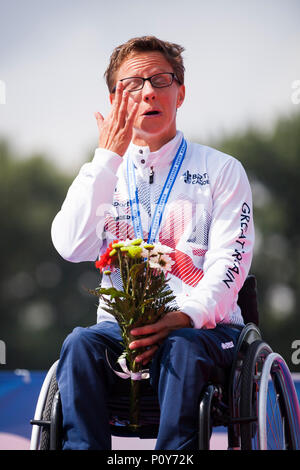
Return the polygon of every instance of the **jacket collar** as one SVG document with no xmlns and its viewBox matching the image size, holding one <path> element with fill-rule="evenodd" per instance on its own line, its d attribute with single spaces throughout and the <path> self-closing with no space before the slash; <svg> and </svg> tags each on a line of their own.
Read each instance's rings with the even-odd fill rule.
<svg viewBox="0 0 300 470">
<path fill-rule="evenodd" d="M 149 146 L 137 146 L 131 142 L 128 148 L 127 152 L 130 156 L 134 164 L 138 170 L 143 170 L 144 168 L 148 168 L 152 167 L 157 169 L 166 167 L 170 165 L 182 140 L 183 134 L 181 131 L 177 131 L 175 137 L 164 145 L 158 150 L 154 152 L 150 152 Z"/>
</svg>

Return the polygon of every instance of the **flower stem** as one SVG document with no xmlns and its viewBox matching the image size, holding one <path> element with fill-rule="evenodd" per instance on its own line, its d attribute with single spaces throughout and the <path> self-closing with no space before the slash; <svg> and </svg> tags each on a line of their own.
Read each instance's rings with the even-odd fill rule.
<svg viewBox="0 0 300 470">
<path fill-rule="evenodd" d="M 143 302 L 145 298 L 146 288 L 147 290 L 149 279 L 150 265 L 149 261 L 150 255 L 150 253 L 148 259 L 147 257 L 146 270 L 146 277 L 144 285 L 143 292 L 141 298 L 141 302 Z"/>
<path fill-rule="evenodd" d="M 140 406 L 140 380 L 132 380 L 131 378 L 131 383 L 130 404 L 130 427 L 133 431 L 139 427 L 140 423 L 139 424 Z M 134 372 L 138 371 L 138 367 L 136 367 L 136 364 L 134 360 L 133 362 L 133 366 L 132 371 Z"/>
</svg>

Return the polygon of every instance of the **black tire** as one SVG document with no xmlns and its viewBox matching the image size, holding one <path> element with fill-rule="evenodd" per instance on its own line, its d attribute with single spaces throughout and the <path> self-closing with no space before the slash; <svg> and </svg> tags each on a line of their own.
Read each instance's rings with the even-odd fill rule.
<svg viewBox="0 0 300 470">
<path fill-rule="evenodd" d="M 58 390 L 58 386 L 56 378 L 56 372 L 54 372 L 50 382 L 49 388 L 46 401 L 42 419 L 47 421 L 51 421 L 52 409 L 54 398 Z M 50 426 L 44 426 L 41 433 L 40 450 L 50 450 Z"/>
<path fill-rule="evenodd" d="M 243 367 L 246 355 L 250 346 L 254 341 L 261 340 L 261 334 L 259 329 L 254 323 L 248 323 L 242 330 L 237 343 L 234 360 L 231 369 L 228 393 L 229 412 L 231 417 L 234 420 L 238 420 L 240 416 L 241 388 L 241 379 Z M 228 424 L 228 449 L 240 449 L 240 425 L 236 422 Z"/>
<path fill-rule="evenodd" d="M 203 394 L 203 396 L 200 402 L 199 409 L 199 425 L 198 446 L 199 450 L 210 450 L 210 441 L 212 430 L 212 403 L 215 392 L 215 387 L 212 385 L 208 385 Z"/>
<path fill-rule="evenodd" d="M 241 380 L 241 391 L 240 414 L 242 420 L 247 420 L 249 417 L 249 421 L 241 422 L 240 426 L 241 438 L 241 450 L 251 450 L 255 448 L 255 442 L 258 435 L 258 428 L 259 424 L 258 419 L 258 403 L 259 385 L 262 368 L 266 358 L 272 351 L 271 347 L 268 344 L 261 340 L 257 340 L 250 345 L 244 361 Z"/>
</svg>

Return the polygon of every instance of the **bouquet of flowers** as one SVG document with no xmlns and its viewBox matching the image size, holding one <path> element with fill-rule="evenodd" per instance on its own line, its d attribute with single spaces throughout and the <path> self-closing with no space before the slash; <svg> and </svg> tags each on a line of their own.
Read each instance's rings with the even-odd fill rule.
<svg viewBox="0 0 300 470">
<path fill-rule="evenodd" d="M 106 251 L 95 264 L 102 274 L 110 277 L 111 287 L 105 288 L 100 286 L 89 292 L 103 299 L 105 303 L 104 309 L 115 317 L 120 327 L 124 346 L 124 352 L 118 361 L 126 373 L 124 378 L 131 377 L 130 425 L 134 430 L 139 424 L 139 387 L 141 378 L 147 378 L 147 371 L 141 370 L 141 364 L 135 361 L 136 356 L 142 352 L 142 348 L 135 350 L 129 349 L 129 345 L 137 336 L 133 337 L 129 332 L 134 328 L 157 322 L 168 312 L 175 309 L 170 307 L 170 303 L 175 297 L 168 287 L 166 275 L 171 269 L 174 262 L 170 256 L 172 249 L 159 243 L 149 244 L 140 239 L 122 241 L 116 240 L 110 244 Z M 120 273 L 123 289 L 119 290 L 114 287 L 111 277 L 112 272 L 116 270 Z M 123 376 L 120 372 L 118 375 Z"/>
</svg>

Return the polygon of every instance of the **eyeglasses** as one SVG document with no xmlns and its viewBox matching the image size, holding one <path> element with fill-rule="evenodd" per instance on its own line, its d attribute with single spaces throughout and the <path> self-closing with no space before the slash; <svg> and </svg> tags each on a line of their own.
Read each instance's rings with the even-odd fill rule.
<svg viewBox="0 0 300 470">
<path fill-rule="evenodd" d="M 133 77 L 125 78 L 120 80 L 123 84 L 124 90 L 127 90 L 129 92 L 134 92 L 142 89 L 146 81 L 150 81 L 151 85 L 155 88 L 160 88 L 169 87 L 173 84 L 174 79 L 178 81 L 174 73 L 158 73 L 147 78 L 137 77 Z M 111 92 L 115 94 L 116 86 L 115 86 Z"/>
</svg>

